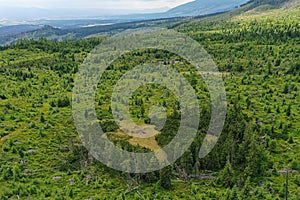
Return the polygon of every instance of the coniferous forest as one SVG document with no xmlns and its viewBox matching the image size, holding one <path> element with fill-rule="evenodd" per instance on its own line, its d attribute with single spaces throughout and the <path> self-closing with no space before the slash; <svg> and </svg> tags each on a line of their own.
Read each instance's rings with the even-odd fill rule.
<svg viewBox="0 0 300 200">
<path fill-rule="evenodd" d="M 129 111 L 134 122 L 140 125 L 150 125 L 150 108 L 154 105 L 159 105 L 165 108 L 167 117 L 165 125 L 155 136 L 148 139 L 138 139 L 124 133 L 114 119 L 110 102 L 114 85 L 128 70 L 147 61 L 161 63 L 180 72 L 196 91 L 201 117 L 197 134 L 189 149 L 178 160 L 167 167 L 157 171 L 141 174 L 134 174 L 122 172 L 109 168 L 91 156 L 82 143 L 74 125 L 72 114 L 72 95 L 75 79 L 81 65 L 92 50 L 110 37 L 110 34 L 78 39 L 55 41 L 41 37 L 37 39 L 21 39 L 13 44 L 0 47 L 0 199 L 159 199 L 226 199 L 230 200 L 259 199 L 285 199 L 298 200 L 300 196 L 300 30 L 300 8 L 297 1 L 287 4 L 281 1 L 268 1 L 262 4 L 263 1 L 254 1 L 233 11 L 205 17 L 184 18 L 178 23 L 163 21 L 163 26 L 187 35 L 200 43 L 209 54 L 218 67 L 225 85 L 227 104 L 227 114 L 222 134 L 213 150 L 205 158 L 199 158 L 199 151 L 211 120 L 210 95 L 206 84 L 189 62 L 177 55 L 162 50 L 152 49 L 143 49 L 127 53 L 110 64 L 96 90 L 96 112 L 98 121 L 109 140 L 122 149 L 133 152 L 146 153 L 167 145 L 175 136 L 178 130 L 181 115 L 176 97 L 169 89 L 156 84 L 148 84 L 138 88 L 134 93 L 129 103 Z"/>
</svg>

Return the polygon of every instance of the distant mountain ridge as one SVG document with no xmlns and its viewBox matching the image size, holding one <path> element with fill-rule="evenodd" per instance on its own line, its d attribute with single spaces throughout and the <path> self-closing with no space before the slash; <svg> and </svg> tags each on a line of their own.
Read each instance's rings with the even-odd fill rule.
<svg viewBox="0 0 300 200">
<path fill-rule="evenodd" d="M 0 27 L 0 36 L 10 35 L 12 34 L 16 34 L 20 33 L 25 32 L 36 30 L 41 28 L 41 26 L 35 25 L 13 25 L 11 26 L 6 26 Z"/>
<path fill-rule="evenodd" d="M 197 0 L 192 2 L 181 5 L 172 9 L 165 13 L 169 16 L 193 16 L 209 14 L 220 12 L 228 11 L 240 6 L 241 5 L 246 3 L 250 0 Z"/>
<path fill-rule="evenodd" d="M 93 36 L 100 34 L 105 34 L 116 33 L 128 29 L 132 29 L 146 27 L 156 27 L 158 26 L 171 27 L 181 23 L 187 16 L 199 16 L 195 18 L 204 17 L 210 15 L 216 15 L 219 13 L 230 10 L 234 11 L 230 12 L 229 11 L 230 17 L 265 5 L 269 5 L 274 8 L 281 7 L 290 3 L 300 4 L 299 0 L 250 0 L 252 1 L 244 0 L 216 0 L 212 1 L 196 0 L 196 1 L 185 4 L 172 9 L 165 13 L 141 15 L 135 15 L 136 19 L 142 18 L 139 20 L 123 23 L 119 23 L 108 25 L 96 26 L 62 29 L 47 25 L 34 31 L 36 27 L 32 26 L 26 27 L 22 27 L 30 30 L 28 31 L 24 30 L 23 32 L 19 32 L 23 29 L 19 27 L 18 32 L 10 35 L 1 35 L 1 28 L 5 29 L 5 27 L 0 27 L 0 45 L 5 45 L 13 43 L 21 39 L 36 39 L 43 37 L 53 40 L 59 40 L 76 39 Z M 168 16 L 183 16 L 181 17 L 172 17 L 168 18 Z M 149 20 L 148 18 L 152 19 L 160 17 L 159 19 Z M 236 7 L 241 7 L 238 9 L 233 10 Z M 221 4 L 221 2 L 226 2 L 226 4 Z M 190 17 L 185 19 L 191 19 Z"/>
<path fill-rule="evenodd" d="M 58 40 L 58 41 L 70 39 L 78 39 L 92 36 L 101 34 L 105 34 L 105 35 L 113 33 L 117 33 L 129 29 L 133 29 L 147 27 L 153 27 L 164 26 L 164 24 L 173 25 L 181 21 L 183 18 L 169 18 L 167 19 L 146 20 L 140 21 L 130 22 L 99 26 L 95 26 L 79 28 L 64 29 L 56 28 L 52 26 L 46 25 L 39 29 L 21 33 L 9 35 L 0 36 L 0 46 L 12 44 L 16 42 L 21 39 L 37 39 L 43 37 L 52 40 Z"/>
</svg>

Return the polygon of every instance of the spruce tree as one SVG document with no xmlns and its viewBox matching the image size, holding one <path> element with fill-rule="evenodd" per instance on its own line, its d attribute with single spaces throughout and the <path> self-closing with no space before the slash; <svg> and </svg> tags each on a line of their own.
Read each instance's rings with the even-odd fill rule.
<svg viewBox="0 0 300 200">
<path fill-rule="evenodd" d="M 170 166 L 169 166 L 161 170 L 160 171 L 160 186 L 164 188 L 165 189 L 169 190 L 172 189 L 172 185 L 171 181 L 172 171 Z"/>
<path fill-rule="evenodd" d="M 229 160 L 227 160 L 225 167 L 221 173 L 220 175 L 219 182 L 219 183 L 225 187 L 230 187 L 231 189 L 235 183 L 235 173 L 233 169 Z"/>
</svg>

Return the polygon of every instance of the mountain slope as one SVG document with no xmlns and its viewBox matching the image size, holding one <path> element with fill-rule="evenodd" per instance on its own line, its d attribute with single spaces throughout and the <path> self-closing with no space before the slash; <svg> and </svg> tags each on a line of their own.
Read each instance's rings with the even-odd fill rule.
<svg viewBox="0 0 300 200">
<path fill-rule="evenodd" d="M 211 25 L 212 23 L 216 23 L 232 21 L 237 20 L 238 21 L 244 17 L 246 21 L 250 18 L 261 18 L 262 16 L 269 17 L 279 17 L 277 16 L 288 17 L 289 15 L 293 16 L 293 19 L 297 20 L 300 12 L 300 1 L 296 0 L 252 0 L 247 3 L 242 5 L 242 6 L 231 11 L 210 16 L 198 16 L 188 19 L 190 20 L 183 21 L 183 23 L 177 25 L 177 27 L 185 26 L 186 27 L 190 27 L 197 26 L 197 24 L 206 24 L 208 27 L 207 23 Z"/>
<path fill-rule="evenodd" d="M 220 12 L 228 11 L 240 6 L 241 5 L 249 1 L 247 0 L 215 0 L 211 1 L 203 0 L 197 0 L 192 2 L 179 6 L 168 11 L 166 14 L 170 16 L 193 16 L 209 14 Z"/>
</svg>

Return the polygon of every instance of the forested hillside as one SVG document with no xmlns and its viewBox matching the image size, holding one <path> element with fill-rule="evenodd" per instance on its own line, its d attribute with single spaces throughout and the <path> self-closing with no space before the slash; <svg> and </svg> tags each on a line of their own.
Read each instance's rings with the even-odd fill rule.
<svg viewBox="0 0 300 200">
<path fill-rule="evenodd" d="M 76 131 L 72 116 L 72 93 L 75 78 L 81 64 L 91 51 L 105 40 L 108 36 L 58 42 L 41 38 L 37 40 L 22 40 L 13 45 L 0 47 L 0 199 L 233 199 L 284 199 L 286 194 L 287 169 L 289 170 L 288 179 L 288 199 L 298 200 L 300 195 L 300 98 L 299 94 L 300 86 L 300 8 L 297 3 L 285 4 L 281 2 L 275 5 L 264 4 L 258 7 L 251 4 L 234 11 L 215 16 L 195 18 L 173 26 L 175 30 L 190 36 L 201 44 L 209 53 L 221 72 L 224 81 L 228 103 L 226 121 L 221 137 L 212 152 L 203 159 L 199 159 L 199 150 L 207 130 L 211 115 L 209 93 L 204 81 L 199 77 L 191 65 L 181 57 L 161 50 L 147 49 L 128 53 L 112 63 L 105 73 L 105 79 L 98 85 L 95 102 L 98 120 L 109 139 L 121 148 L 134 152 L 148 152 L 167 145 L 176 134 L 180 120 L 179 106 L 175 96 L 166 88 L 153 84 L 146 85 L 135 91 L 130 103 L 130 112 L 133 120 L 138 124 L 145 126 L 149 124 L 149 108 L 156 104 L 165 107 L 167 115 L 166 124 L 156 136 L 147 140 L 139 139 L 126 135 L 114 121 L 110 104 L 114 84 L 131 68 L 146 61 L 159 62 L 180 72 L 189 82 L 195 90 L 198 99 L 201 103 L 200 110 L 201 117 L 196 137 L 191 146 L 180 159 L 168 167 L 156 172 L 141 174 L 129 174 L 108 168 L 92 157 L 84 147 Z"/>
</svg>

